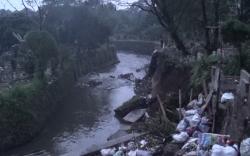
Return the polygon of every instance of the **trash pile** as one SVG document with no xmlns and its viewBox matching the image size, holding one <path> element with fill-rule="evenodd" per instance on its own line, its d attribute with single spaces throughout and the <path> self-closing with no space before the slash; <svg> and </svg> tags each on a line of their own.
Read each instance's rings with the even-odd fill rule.
<svg viewBox="0 0 250 156">
<path fill-rule="evenodd" d="M 120 144 L 119 146 L 113 147 L 106 149 L 102 149 L 100 152 L 102 156 L 152 156 L 162 151 L 163 145 L 165 140 L 160 137 L 154 136 L 149 134 L 144 136 L 143 136 L 135 139 L 127 143 Z"/>
<path fill-rule="evenodd" d="M 210 131 L 212 124 L 211 120 L 206 112 L 202 112 L 202 107 L 205 103 L 205 99 L 203 95 L 199 93 L 198 99 L 193 100 L 187 105 L 186 109 L 182 108 L 178 108 L 178 111 L 181 111 L 183 118 L 178 124 L 176 128 L 176 134 L 171 135 L 173 140 L 172 143 L 180 144 L 184 144 L 179 152 L 178 150 L 178 155 L 189 156 L 238 156 L 238 148 L 236 144 L 231 140 L 230 141 L 230 136 L 210 133 L 207 133 Z M 229 98 L 222 97 L 224 102 L 229 99 L 233 99 L 231 93 Z"/>
</svg>

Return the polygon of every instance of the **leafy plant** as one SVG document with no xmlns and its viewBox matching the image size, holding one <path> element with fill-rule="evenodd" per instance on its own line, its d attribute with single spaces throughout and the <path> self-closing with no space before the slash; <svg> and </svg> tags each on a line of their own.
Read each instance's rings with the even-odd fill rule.
<svg viewBox="0 0 250 156">
<path fill-rule="evenodd" d="M 209 79 L 211 71 L 211 68 L 212 66 L 217 64 L 219 60 L 219 57 L 215 55 L 211 54 L 213 55 L 205 56 L 204 56 L 199 60 L 195 62 L 192 69 L 191 84 L 193 86 L 196 88 L 197 88 L 202 85 L 203 81 L 207 81 Z"/>
</svg>

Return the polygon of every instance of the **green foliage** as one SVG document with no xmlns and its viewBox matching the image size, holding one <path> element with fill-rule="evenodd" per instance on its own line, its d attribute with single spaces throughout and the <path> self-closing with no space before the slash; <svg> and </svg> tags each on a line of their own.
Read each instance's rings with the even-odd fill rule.
<svg viewBox="0 0 250 156">
<path fill-rule="evenodd" d="M 246 44 L 243 48 L 242 52 L 238 54 L 236 54 L 232 57 L 230 57 L 227 61 L 226 59 L 225 65 L 223 69 L 224 73 L 227 75 L 238 75 L 240 74 L 240 70 L 243 69 L 248 70 L 246 71 L 250 72 L 250 51 L 249 47 L 245 46 L 249 44 Z"/>
<path fill-rule="evenodd" d="M 13 32 L 18 33 L 21 35 L 23 35 L 28 31 L 34 28 L 34 23 L 27 17 L 22 13 L 20 13 L 16 12 L 18 13 L 14 13 L 4 14 L 2 17 L 0 14 L 0 51 L 9 49 L 11 46 L 18 43 L 18 41 L 12 34 Z"/>
<path fill-rule="evenodd" d="M 226 42 L 232 43 L 232 44 L 236 45 L 240 43 L 250 39 L 250 26 L 238 20 L 229 20 L 223 25 L 222 30 L 223 40 Z"/>
<path fill-rule="evenodd" d="M 42 91 L 45 83 L 39 80 L 33 80 L 31 83 L 23 85 L 18 85 L 11 89 L 7 90 L 4 92 L 0 94 L 0 137 L 2 138 L 6 138 L 0 141 L 0 145 L 7 145 L 14 144 L 19 140 L 23 140 L 23 138 L 26 138 L 32 136 L 32 133 L 36 127 L 38 122 L 36 118 L 36 114 L 35 114 L 31 111 L 32 105 L 34 105 L 33 101 L 35 97 L 39 95 Z"/>
<path fill-rule="evenodd" d="M 217 64 L 219 60 L 219 57 L 215 55 L 211 55 L 207 56 L 203 56 L 201 59 L 194 63 L 192 70 L 191 83 L 191 85 L 195 87 L 196 88 L 198 88 L 202 85 L 203 81 L 207 81 L 210 77 L 211 69 L 212 66 Z"/>
<path fill-rule="evenodd" d="M 32 57 L 34 62 L 33 63 L 35 66 L 36 74 L 38 74 L 40 78 L 43 78 L 44 74 L 44 71 L 47 69 L 49 61 L 50 61 L 57 58 L 58 55 L 57 44 L 54 38 L 48 32 L 44 31 L 34 31 L 27 33 L 25 36 L 25 45 L 27 49 L 24 50 L 26 53 L 31 52 L 31 55 L 27 55 L 31 57 Z M 32 61 L 30 58 L 29 61 Z"/>
</svg>

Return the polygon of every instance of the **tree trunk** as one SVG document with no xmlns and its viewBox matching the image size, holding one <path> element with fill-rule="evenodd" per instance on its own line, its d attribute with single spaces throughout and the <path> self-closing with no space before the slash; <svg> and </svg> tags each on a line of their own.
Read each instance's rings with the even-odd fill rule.
<svg viewBox="0 0 250 156">
<path fill-rule="evenodd" d="M 171 37 L 175 43 L 176 46 L 178 50 L 182 51 L 182 53 L 185 57 L 186 56 L 190 54 L 187 49 L 185 45 L 183 40 L 179 36 L 177 28 L 175 24 L 172 16 L 170 16 L 169 11 L 168 13 L 167 7 L 165 3 L 160 3 L 160 1 L 155 1 L 155 4 L 152 6 L 154 11 L 154 14 L 157 16 L 158 20 L 163 27 L 169 32 Z"/>
<path fill-rule="evenodd" d="M 205 33 L 205 37 L 206 43 L 205 48 L 207 52 L 208 55 L 212 53 L 212 51 L 210 39 L 209 29 L 207 28 L 208 24 L 207 11 L 206 4 L 206 0 L 201 0 L 202 13 L 203 19 L 203 25 Z"/>
<path fill-rule="evenodd" d="M 217 50 L 219 46 L 219 12 L 220 4 L 220 0 L 214 0 L 214 12 L 215 18 L 214 25 L 217 27 L 214 32 L 214 37 L 213 46 L 213 50 Z"/>
</svg>

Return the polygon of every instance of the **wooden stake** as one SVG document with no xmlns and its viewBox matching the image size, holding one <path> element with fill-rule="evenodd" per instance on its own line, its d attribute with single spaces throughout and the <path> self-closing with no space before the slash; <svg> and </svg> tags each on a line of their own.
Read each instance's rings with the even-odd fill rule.
<svg viewBox="0 0 250 156">
<path fill-rule="evenodd" d="M 179 90 L 179 120 L 183 119 L 182 118 L 181 107 L 182 109 L 182 93 L 180 88 Z"/>
<path fill-rule="evenodd" d="M 189 101 L 191 102 L 193 98 L 193 89 L 192 87 L 190 93 L 190 97 Z"/>
<path fill-rule="evenodd" d="M 203 90 L 206 98 L 208 95 L 208 94 L 206 82 L 207 81 L 203 80 Z"/>
<path fill-rule="evenodd" d="M 163 118 L 167 124 L 168 122 L 169 124 L 169 120 L 166 115 L 166 114 L 163 103 L 161 100 L 159 95 L 157 95 L 157 98 L 160 105 L 161 110 L 163 114 Z"/>
</svg>

